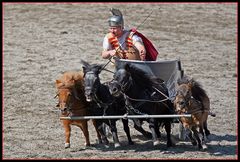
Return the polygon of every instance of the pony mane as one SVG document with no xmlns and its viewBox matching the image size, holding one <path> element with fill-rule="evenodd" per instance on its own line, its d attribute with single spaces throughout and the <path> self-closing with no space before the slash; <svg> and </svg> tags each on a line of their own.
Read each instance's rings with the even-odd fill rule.
<svg viewBox="0 0 240 162">
<path fill-rule="evenodd" d="M 151 88 L 153 86 L 160 86 L 158 85 L 164 81 L 152 75 L 133 65 L 129 65 L 129 71 L 132 77 L 133 77 L 137 84 L 138 84 L 142 87 Z"/>
<path fill-rule="evenodd" d="M 90 71 L 91 71 L 98 75 L 101 71 L 104 65 L 96 64 L 91 64 L 83 60 L 81 60 L 81 63 L 84 65 L 82 66 L 83 72 L 83 77 L 85 77 L 85 74 Z"/>
<path fill-rule="evenodd" d="M 60 83 L 55 86 L 58 88 L 73 88 L 74 86 L 79 90 L 83 88 L 83 72 L 81 71 L 67 71 L 65 72 L 64 72 L 62 76 L 58 79 Z"/>
<path fill-rule="evenodd" d="M 181 78 L 183 79 L 178 80 L 178 84 L 180 85 L 183 84 L 187 84 L 191 82 L 192 82 L 192 96 L 197 100 L 202 101 L 202 97 L 203 99 L 206 95 L 207 97 L 206 91 L 203 89 L 201 84 L 192 78 L 190 78 L 186 76 L 185 76 L 183 77 Z"/>
</svg>

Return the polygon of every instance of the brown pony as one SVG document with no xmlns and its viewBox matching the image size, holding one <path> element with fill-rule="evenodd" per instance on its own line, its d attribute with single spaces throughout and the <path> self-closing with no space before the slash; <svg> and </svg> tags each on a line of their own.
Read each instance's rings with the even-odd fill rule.
<svg viewBox="0 0 240 162">
<path fill-rule="evenodd" d="M 180 81 L 179 79 L 176 91 L 176 96 L 174 102 L 175 111 L 179 114 L 183 114 L 188 113 L 192 115 L 192 118 L 180 117 L 180 120 L 185 128 L 190 130 L 189 138 L 191 139 L 193 145 L 199 144 L 198 145 L 199 149 L 207 149 L 204 138 L 205 136 L 207 137 L 210 133 L 210 132 L 207 128 L 207 122 L 208 116 L 210 113 L 210 102 L 208 97 L 206 93 L 202 88 L 200 84 L 193 79 L 188 79 L 187 77 L 183 77 Z M 192 133 L 194 134 L 195 139 L 193 138 Z M 199 128 L 199 131 L 196 129 Z"/>
<path fill-rule="evenodd" d="M 61 117 L 78 116 L 84 116 L 88 115 L 88 109 L 90 105 L 89 104 L 86 100 L 84 94 L 82 81 L 83 79 L 83 72 L 81 71 L 78 72 L 74 71 L 68 71 L 63 74 L 60 78 L 56 80 L 55 85 L 57 90 L 57 94 L 59 102 L 57 106 L 61 111 Z M 69 148 L 70 146 L 71 125 L 75 125 L 79 127 L 82 131 L 85 137 L 85 146 L 90 146 L 89 134 L 88 129 L 87 120 L 69 120 L 65 119 L 67 120 L 62 120 L 63 126 L 65 130 L 65 148 Z M 101 137 L 96 127 L 96 125 L 95 120 L 92 120 L 94 126 L 97 132 L 97 136 L 100 143 L 101 141 Z"/>
</svg>

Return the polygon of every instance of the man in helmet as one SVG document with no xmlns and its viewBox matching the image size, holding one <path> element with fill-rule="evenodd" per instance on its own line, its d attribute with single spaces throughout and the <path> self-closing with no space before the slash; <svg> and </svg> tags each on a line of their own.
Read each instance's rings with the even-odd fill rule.
<svg viewBox="0 0 240 162">
<path fill-rule="evenodd" d="M 103 43 L 103 47 L 102 56 L 104 59 L 108 59 L 112 57 L 117 57 L 123 59 L 137 60 L 141 60 L 143 61 L 145 60 L 146 52 L 142 39 L 133 32 L 130 30 L 125 30 L 124 27 L 124 22 L 123 17 L 121 13 L 118 9 L 111 9 L 113 16 L 110 17 L 108 21 L 109 25 L 109 32 L 104 38 Z"/>
</svg>

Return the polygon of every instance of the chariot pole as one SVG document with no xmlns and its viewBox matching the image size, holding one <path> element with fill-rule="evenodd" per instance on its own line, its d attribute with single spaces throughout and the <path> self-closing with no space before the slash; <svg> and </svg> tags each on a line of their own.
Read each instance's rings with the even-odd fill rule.
<svg viewBox="0 0 240 162">
<path fill-rule="evenodd" d="M 113 116 L 82 116 L 66 117 L 60 117 L 60 120 L 73 120 L 90 119 L 118 119 L 122 118 L 125 119 L 142 118 L 174 118 L 185 117 L 189 117 L 190 119 L 191 115 L 192 114 L 183 114 L 181 115 L 129 115 Z"/>
</svg>

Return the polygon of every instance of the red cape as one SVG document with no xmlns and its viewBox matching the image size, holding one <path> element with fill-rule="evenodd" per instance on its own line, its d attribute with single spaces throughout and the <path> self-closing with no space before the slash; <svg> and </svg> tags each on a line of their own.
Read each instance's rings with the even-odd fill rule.
<svg viewBox="0 0 240 162">
<path fill-rule="evenodd" d="M 146 58 L 145 56 L 146 61 L 156 61 L 158 54 L 158 52 L 153 45 L 149 39 L 148 39 L 142 34 L 137 31 L 135 30 L 137 29 L 131 29 L 132 32 L 140 37 L 141 37 L 145 47 L 146 51 Z"/>
</svg>

